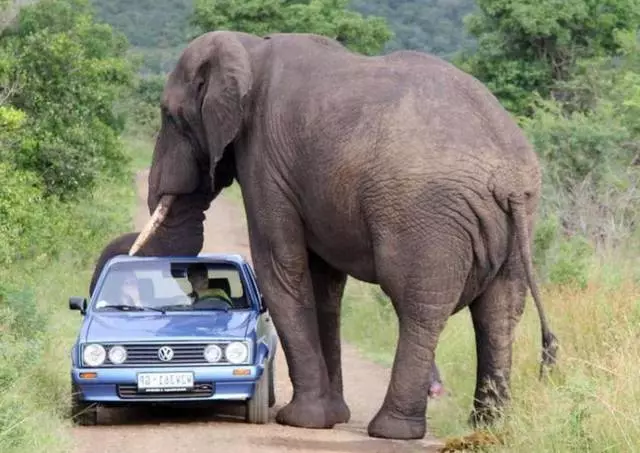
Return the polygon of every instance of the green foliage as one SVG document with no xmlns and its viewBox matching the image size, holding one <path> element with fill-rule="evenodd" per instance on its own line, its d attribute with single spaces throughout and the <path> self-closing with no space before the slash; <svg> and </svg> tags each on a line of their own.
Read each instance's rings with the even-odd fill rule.
<svg viewBox="0 0 640 453">
<path fill-rule="evenodd" d="M 581 236 L 574 236 L 565 241 L 561 242 L 558 251 L 554 256 L 555 260 L 550 264 L 549 275 L 549 281 L 553 284 L 561 285 L 576 284 L 582 289 L 586 288 L 587 284 L 589 265 L 589 261 L 593 254 L 593 248 L 587 239 Z"/>
<path fill-rule="evenodd" d="M 61 453 L 70 451 L 68 433 L 63 426 L 69 399 L 68 352 L 77 328 L 77 314 L 63 309 L 69 296 L 87 294 L 91 268 L 106 238 L 130 229 L 131 216 L 130 207 L 135 200 L 132 186 L 128 179 L 100 179 L 92 196 L 73 204 L 67 204 L 58 209 L 47 209 L 47 218 L 32 218 L 33 223 L 22 231 L 21 244 L 32 243 L 35 250 L 43 245 L 40 228 L 49 229 L 51 233 L 47 247 L 53 253 L 49 255 L 39 254 L 36 259 L 24 257 L 9 264 L 3 261 L 0 266 L 0 450 L 4 453 L 43 452 Z M 40 213 L 45 209 L 44 203 L 28 205 L 25 199 L 24 206 Z M 0 224 L 5 224 L 5 217 L 0 212 Z M 0 235 L 0 243 L 6 241 L 4 233 Z M 4 188 L 5 181 L 1 181 L 0 189 Z M 23 192 L 26 188 L 15 187 Z"/>
<path fill-rule="evenodd" d="M 386 42 L 393 36 L 382 17 L 364 17 L 358 13 L 347 10 L 348 0 L 308 0 L 302 1 L 280 0 L 195 0 L 195 9 L 192 23 L 202 32 L 225 29 L 252 33 L 260 36 L 277 32 L 290 32 L 315 33 L 336 39 L 354 51 L 369 55 L 381 53 Z"/>
<path fill-rule="evenodd" d="M 127 41 L 106 25 L 94 23 L 86 0 L 42 0 L 36 4 L 24 7 L 20 11 L 15 25 L 6 29 L 0 37 L 0 52 L 11 57 L 4 59 L 0 69 L 0 92 L 4 91 L 10 104 L 26 114 L 26 120 L 19 137 L 13 137 L 13 146 L 2 151 L 2 158 L 13 162 L 19 168 L 37 173 L 44 181 L 45 194 L 68 198 L 92 189 L 98 175 L 103 172 L 116 173 L 123 170 L 124 158 L 117 136 L 123 130 L 124 120 L 114 114 L 113 106 L 115 101 L 131 83 L 133 69 L 124 57 L 127 49 Z"/>
<path fill-rule="evenodd" d="M 594 254 L 593 244 L 583 234 L 577 234 L 567 237 L 561 236 L 562 226 L 560 218 L 556 213 L 550 213 L 540 219 L 535 232 L 534 245 L 534 260 L 537 270 L 537 277 L 555 285 L 572 285 L 582 289 L 586 288 L 589 270 L 589 265 Z"/>
<path fill-rule="evenodd" d="M 631 162 L 633 149 L 626 145 L 633 140 L 633 132 L 624 126 L 620 121 L 611 105 L 607 103 L 599 104 L 595 109 L 588 113 L 579 112 L 565 113 L 560 103 L 548 100 L 544 101 L 540 100 L 531 118 L 523 119 L 522 123 L 538 153 L 547 164 L 545 170 L 545 178 L 557 188 L 569 189 L 590 176 L 596 184 L 602 183 L 604 177 L 612 171 L 619 170 Z"/>
<path fill-rule="evenodd" d="M 476 10 L 475 0 L 425 0 L 421 1 L 411 0 L 351 0 L 351 8 L 365 15 L 374 15 L 386 18 L 395 36 L 387 42 L 384 51 L 388 52 L 404 49 L 421 50 L 448 58 L 463 49 L 473 49 L 475 41 L 464 28 L 463 18 Z"/>
<path fill-rule="evenodd" d="M 29 402 L 19 398 L 11 398 L 12 393 L 18 394 L 21 389 L 21 378 L 31 371 L 43 357 L 43 337 L 39 333 L 44 322 L 43 316 L 35 309 L 34 300 L 23 293 L 7 288 L 4 282 L 0 288 L 0 385 L 2 389 L 0 396 L 0 448 L 3 452 L 18 451 L 26 445 L 29 436 L 33 436 L 34 428 L 33 424 L 24 422 L 33 416 L 29 413 L 30 407 Z"/>
<path fill-rule="evenodd" d="M 34 174 L 16 170 L 8 165 L 0 162 L 0 264 L 7 264 L 25 255 L 26 251 L 36 245 L 40 251 L 46 246 L 42 242 L 42 237 L 37 237 L 47 228 L 46 207 L 42 199 L 42 191 L 39 185 L 39 179 Z"/>
<path fill-rule="evenodd" d="M 143 138 L 148 138 L 154 136 L 157 132 L 160 126 L 160 111 L 159 106 L 166 78 L 164 75 L 155 74 L 137 78 L 132 96 L 123 106 L 128 110 L 131 121 L 129 124 L 129 129 L 135 129 L 136 133 L 142 134 Z"/>
<path fill-rule="evenodd" d="M 543 214 L 557 217 L 556 244 L 549 253 L 549 260 L 564 261 L 562 254 L 567 254 L 567 264 L 575 259 L 571 245 L 561 246 L 567 236 L 579 241 L 578 237 L 587 240 L 599 251 L 627 248 L 637 232 L 640 224 L 640 193 L 640 169 L 637 165 L 640 154 L 640 70 L 639 46 L 634 33 L 621 33 L 616 36 L 622 55 L 594 58 L 577 62 L 574 77 L 560 85 L 566 96 L 563 102 L 535 97 L 532 116 L 521 119 L 521 124 L 541 157 L 544 168 Z"/>
<path fill-rule="evenodd" d="M 182 44 L 186 41 L 189 30 L 188 18 L 193 9 L 193 0 L 138 0 L 134 1 L 126 0 L 90 0 L 99 19 L 113 26 L 125 34 L 132 46 L 142 48 L 160 48 L 165 49 Z"/>
<path fill-rule="evenodd" d="M 140 0 L 136 1 L 122 0 L 91 0 L 96 12 L 96 17 L 123 33 L 127 38 L 133 47 L 130 51 L 130 55 L 141 58 L 141 74 L 146 74 L 168 73 L 175 64 L 180 53 L 186 44 L 191 31 L 189 19 L 193 11 L 193 0 Z"/>
<path fill-rule="evenodd" d="M 364 16 L 378 16 L 386 19 L 393 34 L 384 47 L 384 52 L 402 49 L 425 50 L 448 58 L 459 50 L 473 48 L 475 41 L 463 27 L 463 17 L 477 9 L 473 0 L 352 0 L 348 2 L 339 2 L 338 9 L 348 8 L 350 12 L 358 13 Z M 125 0 L 91 0 L 96 10 L 97 17 L 125 34 L 134 47 L 132 53 L 142 58 L 141 72 L 145 74 L 170 72 L 180 53 L 193 33 L 189 21 L 194 9 L 192 0 L 145 0 L 133 2 Z M 268 23 L 274 19 L 273 8 L 278 8 L 278 3 L 309 5 L 310 0 L 290 0 L 271 3 L 256 14 L 256 2 L 237 2 L 243 9 L 241 14 L 254 23 L 264 21 Z M 380 48 L 377 44 L 365 47 L 376 54 Z M 361 19 L 355 16 L 348 28 Z M 305 9 L 312 13 L 314 8 Z"/>
<path fill-rule="evenodd" d="M 86 294 L 91 268 L 106 238 L 130 229 L 131 214 L 129 208 L 134 199 L 128 173 L 129 153 L 125 155 L 118 137 L 123 128 L 123 118 L 117 114 L 116 106 L 131 81 L 132 69 L 123 57 L 128 44 L 108 27 L 93 23 L 85 1 L 43 0 L 21 9 L 15 22 L 8 28 L 1 27 L 10 21 L 0 23 L 0 230 L 0 450 L 4 453 L 41 452 L 54 453 L 70 451 L 62 417 L 69 401 L 69 379 L 67 363 L 69 349 L 76 327 L 66 311 L 60 311 L 60 303 L 73 293 Z"/>
<path fill-rule="evenodd" d="M 575 74 L 577 62 L 581 59 L 615 55 L 621 52 L 620 42 L 616 38 L 617 34 L 624 31 L 636 32 L 640 23 L 640 2 L 636 0 L 541 0 L 537 2 L 526 0 L 478 0 L 479 11 L 468 17 L 466 24 L 470 33 L 478 39 L 477 51 L 464 53 L 458 60 L 461 66 L 484 82 L 510 111 L 520 114 L 531 113 L 530 105 L 536 92 L 546 99 L 553 94 L 559 97 L 563 94 L 554 92 L 556 81 L 566 81 Z"/>
</svg>

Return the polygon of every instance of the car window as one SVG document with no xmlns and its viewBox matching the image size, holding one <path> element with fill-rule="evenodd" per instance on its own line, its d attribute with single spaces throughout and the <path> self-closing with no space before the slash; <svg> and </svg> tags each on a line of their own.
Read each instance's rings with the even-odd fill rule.
<svg viewBox="0 0 640 453">
<path fill-rule="evenodd" d="M 188 276 L 194 262 L 176 261 L 131 261 L 116 263 L 109 268 L 102 284 L 94 299 L 96 310 L 111 310 L 115 306 L 128 305 L 175 310 L 190 309 L 194 307 L 194 300 L 199 300 L 198 293 L 203 297 L 214 297 L 218 302 L 213 305 L 235 309 L 245 309 L 249 307 L 239 270 L 234 264 L 218 263 L 200 263 L 205 266 L 208 283 L 202 279 L 200 291 L 195 291 Z M 215 288 L 222 289 L 224 297 Z"/>
</svg>

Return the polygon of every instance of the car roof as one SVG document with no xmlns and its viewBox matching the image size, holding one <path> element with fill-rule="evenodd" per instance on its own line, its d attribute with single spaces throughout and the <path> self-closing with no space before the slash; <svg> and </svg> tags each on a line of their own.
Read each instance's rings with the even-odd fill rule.
<svg viewBox="0 0 640 453">
<path fill-rule="evenodd" d="M 219 253 L 202 253 L 197 256 L 171 256 L 149 257 L 122 255 L 118 255 L 110 259 L 106 267 L 110 267 L 116 263 L 131 262 L 197 262 L 210 263 L 233 264 L 241 266 L 248 263 L 245 257 L 239 254 Z"/>
</svg>

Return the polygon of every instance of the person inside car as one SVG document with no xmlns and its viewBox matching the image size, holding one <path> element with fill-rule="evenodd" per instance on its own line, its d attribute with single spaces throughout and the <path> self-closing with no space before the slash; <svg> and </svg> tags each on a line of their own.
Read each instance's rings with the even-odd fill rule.
<svg viewBox="0 0 640 453">
<path fill-rule="evenodd" d="M 192 287 L 193 291 L 188 294 L 194 304 L 199 301 L 204 299 L 215 298 L 220 299 L 232 306 L 233 303 L 229 295 L 222 288 L 209 288 L 208 270 L 206 265 L 201 263 L 197 263 L 190 265 L 187 271 L 187 277 Z"/>
<path fill-rule="evenodd" d="M 125 305 L 129 305 L 137 307 L 142 306 L 140 293 L 137 280 L 133 273 L 127 273 L 123 279 L 121 290 L 121 299 L 118 303 Z"/>
</svg>

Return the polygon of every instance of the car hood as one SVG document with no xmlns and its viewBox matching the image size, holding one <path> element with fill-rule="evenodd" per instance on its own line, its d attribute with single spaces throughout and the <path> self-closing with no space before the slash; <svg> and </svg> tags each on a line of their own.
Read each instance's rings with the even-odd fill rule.
<svg viewBox="0 0 640 453">
<path fill-rule="evenodd" d="M 188 340 L 210 339 L 214 337 L 229 338 L 244 338 L 252 324 L 253 313 L 249 311 L 243 312 L 235 312 L 165 313 L 94 313 L 86 331 L 86 342 L 140 341 L 161 340 L 165 339 L 177 341 Z"/>
</svg>

